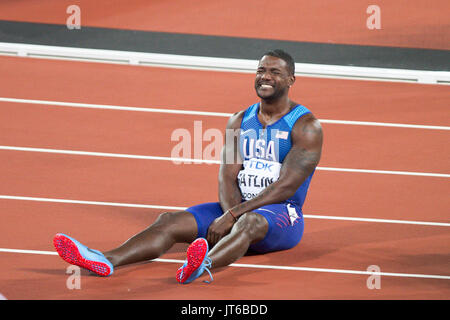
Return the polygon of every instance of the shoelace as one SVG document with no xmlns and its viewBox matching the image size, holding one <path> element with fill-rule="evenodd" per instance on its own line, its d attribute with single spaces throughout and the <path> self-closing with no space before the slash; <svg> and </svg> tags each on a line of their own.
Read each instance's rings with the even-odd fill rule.
<svg viewBox="0 0 450 320">
<path fill-rule="evenodd" d="M 210 258 L 208 257 L 206 257 L 204 261 L 204 265 L 205 269 L 208 273 L 210 277 L 210 280 L 208 281 L 204 280 L 203 282 L 207 283 L 211 283 L 213 281 L 213 277 L 209 269 L 211 266 L 212 262 Z"/>
</svg>

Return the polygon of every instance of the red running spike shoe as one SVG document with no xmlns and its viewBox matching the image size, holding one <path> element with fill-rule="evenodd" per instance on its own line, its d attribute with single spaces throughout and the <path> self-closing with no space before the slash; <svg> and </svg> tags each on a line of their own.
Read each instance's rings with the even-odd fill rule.
<svg viewBox="0 0 450 320">
<path fill-rule="evenodd" d="M 79 266 L 95 273 L 101 276 L 110 276 L 113 272 L 113 266 L 107 258 L 99 251 L 88 248 L 76 240 L 64 234 L 59 233 L 53 238 L 53 243 L 57 252 L 62 259 L 71 264 Z"/>
<path fill-rule="evenodd" d="M 179 268 L 176 274 L 176 278 L 179 283 L 183 284 L 187 284 L 191 282 L 197 278 L 206 270 L 210 276 L 211 281 L 204 281 L 208 283 L 214 280 L 209 269 L 211 266 L 211 259 L 207 257 L 209 249 L 207 240 L 203 238 L 198 238 L 188 247 L 187 252 L 187 259 L 183 265 L 183 266 Z"/>
</svg>

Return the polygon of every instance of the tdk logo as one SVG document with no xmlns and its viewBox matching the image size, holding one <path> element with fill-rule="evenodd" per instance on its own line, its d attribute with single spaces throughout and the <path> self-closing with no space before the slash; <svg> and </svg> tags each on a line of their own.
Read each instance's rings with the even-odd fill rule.
<svg viewBox="0 0 450 320">
<path fill-rule="evenodd" d="M 266 171 L 272 172 L 272 170 L 273 164 L 267 163 L 262 162 L 257 160 L 252 159 L 247 162 L 246 163 L 245 167 L 249 169 L 263 170 Z"/>
</svg>

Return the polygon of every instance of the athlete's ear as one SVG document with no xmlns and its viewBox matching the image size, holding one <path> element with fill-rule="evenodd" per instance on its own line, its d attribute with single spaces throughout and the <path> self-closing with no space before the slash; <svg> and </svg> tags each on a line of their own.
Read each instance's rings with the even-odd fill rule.
<svg viewBox="0 0 450 320">
<path fill-rule="evenodd" d="M 296 79 L 295 75 L 291 75 L 290 78 L 289 83 L 289 87 L 290 87 L 295 83 Z"/>
</svg>

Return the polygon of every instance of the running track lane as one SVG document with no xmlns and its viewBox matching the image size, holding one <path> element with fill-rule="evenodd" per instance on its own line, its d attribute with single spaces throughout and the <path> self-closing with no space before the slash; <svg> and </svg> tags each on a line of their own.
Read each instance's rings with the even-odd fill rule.
<svg viewBox="0 0 450 320">
<path fill-rule="evenodd" d="M 120 65 L 10 57 L 0 56 L 0 73 L 9 75 L 1 80 L 0 97 L 88 103 L 138 107 L 148 107 L 232 113 L 242 109 L 256 102 L 257 98 L 253 88 L 254 75 L 248 74 Z M 296 77 L 297 81 L 291 89 L 292 99 L 312 109 L 318 118 L 325 119 L 367 121 L 450 126 L 448 114 L 449 99 L 447 86 L 384 82 Z"/>
<path fill-rule="evenodd" d="M 198 145 L 202 144 L 201 152 L 206 151 L 207 160 L 219 160 L 217 153 L 209 155 L 208 146 L 213 146 L 217 140 L 217 147 L 220 151 L 228 117 L 217 117 L 107 110 L 100 110 L 55 106 L 0 102 L 0 146 L 10 146 L 61 149 L 124 154 L 159 156 L 171 156 L 174 147 L 181 142 L 180 137 L 173 134 L 181 130 L 189 134 L 191 143 L 185 157 L 199 157 L 194 148 L 194 138 Z M 323 123 L 324 137 L 323 153 L 320 166 L 327 167 L 442 173 L 450 173 L 450 166 L 445 151 L 448 141 L 449 131 L 348 125 Z M 214 140 L 204 137 L 204 133 L 213 129 L 215 133 Z"/>
<path fill-rule="evenodd" d="M 79 156 L 10 151 L 0 151 L 0 157 L 10 164 L 0 167 L 3 182 L 0 186 L 0 194 L 5 195 L 129 203 L 185 207 L 204 202 L 217 201 L 217 165 L 193 164 L 174 165 L 169 161 L 137 160 Z M 448 184 L 447 179 L 438 178 L 382 175 L 373 174 L 318 171 L 313 180 L 305 206 L 305 214 L 421 221 L 448 222 L 448 201 L 445 196 Z"/>
</svg>

